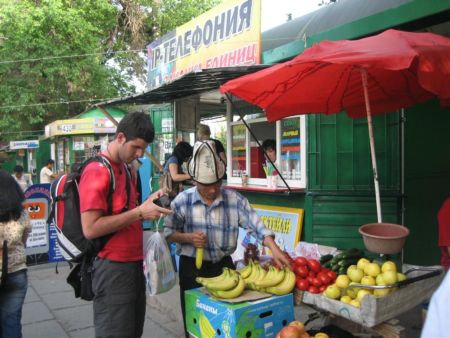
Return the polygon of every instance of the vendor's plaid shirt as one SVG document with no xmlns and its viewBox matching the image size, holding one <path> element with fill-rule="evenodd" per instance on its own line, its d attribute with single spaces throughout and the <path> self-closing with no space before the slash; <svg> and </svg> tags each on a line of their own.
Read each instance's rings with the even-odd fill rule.
<svg viewBox="0 0 450 338">
<path fill-rule="evenodd" d="M 175 213 L 166 217 L 164 233 L 166 237 L 169 236 L 176 231 L 180 232 L 189 233 L 201 231 L 207 235 L 207 242 L 204 252 L 204 260 L 208 261 L 217 262 L 221 260 L 224 256 L 232 254 L 235 250 L 237 246 L 237 240 L 240 226 L 261 242 L 265 236 L 274 236 L 273 232 L 265 227 L 261 220 L 244 196 L 233 190 L 222 188 L 219 196 L 210 207 L 203 202 L 196 188 L 194 187 L 179 194 L 172 203 L 171 206 Z M 195 247 L 191 244 L 187 243 L 177 244 L 177 254 L 195 258 Z"/>
</svg>

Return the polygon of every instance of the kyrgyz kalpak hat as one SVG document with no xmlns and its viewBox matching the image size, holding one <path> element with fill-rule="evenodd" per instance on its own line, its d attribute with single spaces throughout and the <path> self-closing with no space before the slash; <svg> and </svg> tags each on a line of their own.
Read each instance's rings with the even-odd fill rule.
<svg viewBox="0 0 450 338">
<path fill-rule="evenodd" d="M 222 160 L 217 155 L 214 141 L 207 140 L 205 141 L 197 141 L 194 146 L 193 155 L 188 164 L 188 172 L 194 181 L 206 185 L 213 184 L 222 179 L 225 173 L 226 167 Z"/>
</svg>

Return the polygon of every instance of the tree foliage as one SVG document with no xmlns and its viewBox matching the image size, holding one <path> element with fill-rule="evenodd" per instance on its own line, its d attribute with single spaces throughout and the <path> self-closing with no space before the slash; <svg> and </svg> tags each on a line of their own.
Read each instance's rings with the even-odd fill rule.
<svg viewBox="0 0 450 338">
<path fill-rule="evenodd" d="M 102 100 L 135 93 L 131 77 L 145 75 L 144 58 L 146 45 L 154 39 L 197 16 L 219 1 L 211 0 L 18 0 L 0 0 L 0 133 L 28 130 L 43 129 L 44 125 L 56 120 L 71 117 L 80 113 L 97 100 Z M 0 140 L 6 140 L 12 137 L 2 134 Z"/>
</svg>

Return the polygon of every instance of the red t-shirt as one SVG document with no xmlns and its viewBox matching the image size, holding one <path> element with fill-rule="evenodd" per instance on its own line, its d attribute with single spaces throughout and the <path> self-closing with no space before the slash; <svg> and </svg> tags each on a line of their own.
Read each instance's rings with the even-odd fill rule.
<svg viewBox="0 0 450 338">
<path fill-rule="evenodd" d="M 84 170 L 81 178 L 79 187 L 80 203 L 80 211 L 83 212 L 91 210 L 103 210 L 106 216 L 108 212 L 107 196 L 109 187 L 109 171 L 104 165 L 98 162 L 91 162 Z M 141 222 L 137 220 L 119 231 L 112 236 L 98 255 L 99 257 L 122 262 L 143 260 L 143 232 Z M 126 172 L 123 164 L 117 164 L 110 160 L 115 177 L 115 181 L 116 187 L 112 199 L 113 208 L 112 209 L 114 215 L 121 213 L 125 205 L 127 199 L 126 186 Z M 137 193 L 135 188 L 135 184 L 131 183 L 129 206 L 129 210 L 136 208 Z"/>
<path fill-rule="evenodd" d="M 449 269 L 450 265 L 450 258 L 447 247 L 450 247 L 450 198 L 447 198 L 440 209 L 438 213 L 439 235 L 439 239 L 438 244 L 441 249 L 441 265 L 448 269 Z"/>
</svg>

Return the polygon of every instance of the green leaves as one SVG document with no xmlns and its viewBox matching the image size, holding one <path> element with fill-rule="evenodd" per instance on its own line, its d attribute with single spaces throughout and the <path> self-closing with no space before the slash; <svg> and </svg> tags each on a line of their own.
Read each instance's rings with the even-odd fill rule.
<svg viewBox="0 0 450 338">
<path fill-rule="evenodd" d="M 0 131 L 43 130 L 45 125 L 55 120 L 72 117 L 82 112 L 92 103 L 122 96 L 134 94 L 133 76 L 145 78 L 145 45 L 151 42 L 155 37 L 165 33 L 201 14 L 219 0 L 53 0 L 0 0 Z M 20 134 L 10 134 L 7 138 L 3 132 L 0 141 L 20 138 Z"/>
</svg>

